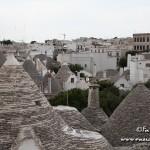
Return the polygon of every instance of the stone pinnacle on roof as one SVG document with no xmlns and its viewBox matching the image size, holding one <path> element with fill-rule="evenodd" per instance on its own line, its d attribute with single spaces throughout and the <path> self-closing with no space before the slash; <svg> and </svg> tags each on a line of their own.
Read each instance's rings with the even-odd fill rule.
<svg viewBox="0 0 150 150">
<path fill-rule="evenodd" d="M 68 66 L 68 64 L 65 60 L 62 65 L 64 65 Z"/>
<path fill-rule="evenodd" d="M 139 143 L 139 141 L 121 141 L 121 138 L 133 138 L 131 139 L 138 138 L 149 138 L 150 136 L 150 132 L 144 133 L 146 132 L 138 132 L 138 129 L 143 128 L 143 127 L 150 131 L 150 91 L 141 83 L 139 83 L 137 87 L 130 92 L 126 97 L 115 110 L 109 119 L 109 121 L 102 127 L 101 132 L 104 137 L 114 146 L 116 147 L 121 146 L 130 146 L 133 144 Z"/>
<path fill-rule="evenodd" d="M 2 65 L 7 66 L 21 65 L 16 59 L 12 53 L 11 53 L 9 54 L 8 54 L 6 62 Z"/>
</svg>

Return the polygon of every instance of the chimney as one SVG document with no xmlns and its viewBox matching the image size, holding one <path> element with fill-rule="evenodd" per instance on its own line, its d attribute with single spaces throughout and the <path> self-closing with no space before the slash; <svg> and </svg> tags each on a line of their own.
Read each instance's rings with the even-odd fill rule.
<svg viewBox="0 0 150 150">
<path fill-rule="evenodd" d="M 48 71 L 48 93 L 52 94 L 51 93 L 51 74 L 49 69 Z"/>
<path fill-rule="evenodd" d="M 37 57 L 35 60 L 35 66 L 38 71 L 38 61 L 39 61 Z"/>
<path fill-rule="evenodd" d="M 99 108 L 100 107 L 99 104 L 100 106 L 99 97 L 99 85 L 97 84 L 93 84 L 89 86 L 88 101 L 88 107 L 93 108 Z"/>
<path fill-rule="evenodd" d="M 47 51 L 45 51 L 45 54 L 46 58 L 43 62 L 46 68 L 47 62 Z"/>
<path fill-rule="evenodd" d="M 94 62 L 93 71 L 93 77 L 96 77 L 97 68 L 95 63 Z"/>
<path fill-rule="evenodd" d="M 107 79 L 106 78 L 106 70 L 103 70 L 103 78 Z"/>
<path fill-rule="evenodd" d="M 132 54 L 128 54 L 127 59 L 127 67 L 130 68 L 131 55 Z"/>
<path fill-rule="evenodd" d="M 121 75 L 123 75 L 124 71 L 124 69 L 122 68 L 120 68 L 119 73 Z"/>
<path fill-rule="evenodd" d="M 80 72 L 77 72 L 77 81 L 80 82 Z"/>
</svg>

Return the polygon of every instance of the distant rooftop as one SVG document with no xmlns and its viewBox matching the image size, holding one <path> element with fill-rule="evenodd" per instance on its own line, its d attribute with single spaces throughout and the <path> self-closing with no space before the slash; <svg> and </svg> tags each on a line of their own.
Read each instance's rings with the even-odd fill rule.
<svg viewBox="0 0 150 150">
<path fill-rule="evenodd" d="M 137 36 L 146 35 L 150 35 L 150 33 L 136 33 L 134 34 L 133 35 L 133 36 Z"/>
</svg>

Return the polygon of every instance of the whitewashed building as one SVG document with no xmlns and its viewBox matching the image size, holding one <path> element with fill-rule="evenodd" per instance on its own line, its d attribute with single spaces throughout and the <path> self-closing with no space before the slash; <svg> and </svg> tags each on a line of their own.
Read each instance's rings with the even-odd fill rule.
<svg viewBox="0 0 150 150">
<path fill-rule="evenodd" d="M 122 77 L 113 85 L 119 88 L 121 90 L 128 91 L 129 89 L 129 92 L 132 88 L 133 87 L 130 83 L 130 81 L 128 81 L 124 78 L 126 77 Z"/>
<path fill-rule="evenodd" d="M 117 61 L 116 57 L 111 57 L 107 55 L 109 54 L 105 53 L 74 53 L 72 54 L 59 54 L 57 57 L 57 61 L 61 63 L 62 65 L 65 62 L 72 64 L 80 64 L 84 69 L 85 70 L 93 74 L 95 74 L 95 69 L 96 71 L 96 72 L 105 70 L 110 69 L 115 69 L 116 71 L 117 65 Z M 96 65 L 96 69 L 94 68 L 94 64 Z"/>
<path fill-rule="evenodd" d="M 119 61 L 122 56 L 123 58 L 128 50 L 129 49 L 117 46 L 110 46 L 107 48 L 105 48 L 105 50 L 108 54 L 109 56 L 113 56 L 117 57 L 117 61 Z"/>
<path fill-rule="evenodd" d="M 69 90 L 74 88 L 87 89 L 89 88 L 89 83 L 85 82 L 85 80 L 84 79 L 80 79 L 80 72 L 77 73 L 77 77 L 73 72 L 72 73 L 67 64 L 68 63 L 64 63 L 61 67 L 56 75 L 57 76 L 55 76 L 63 90 Z"/>
<path fill-rule="evenodd" d="M 127 68 L 124 69 L 130 69 L 130 80 L 133 85 L 138 83 L 141 82 L 145 83 L 146 82 L 150 79 L 150 60 L 145 58 L 144 55 L 140 54 L 142 55 L 131 56 L 129 53 L 128 57 Z"/>
<path fill-rule="evenodd" d="M 32 58 L 36 55 L 43 54 L 47 54 L 48 57 L 53 57 L 54 47 L 52 43 L 37 43 L 35 42 L 34 44 L 30 44 L 29 48 L 30 46 L 30 55 Z"/>
<path fill-rule="evenodd" d="M 66 47 L 68 51 L 74 51 L 75 52 L 77 48 L 77 46 L 76 42 L 72 41 L 68 41 L 66 39 L 63 43 Z"/>
</svg>

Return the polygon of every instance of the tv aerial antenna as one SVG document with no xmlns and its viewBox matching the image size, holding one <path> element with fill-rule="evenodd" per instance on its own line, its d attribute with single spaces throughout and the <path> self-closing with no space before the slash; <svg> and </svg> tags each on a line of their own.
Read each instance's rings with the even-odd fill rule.
<svg viewBox="0 0 150 150">
<path fill-rule="evenodd" d="M 64 34 L 60 34 L 64 36 L 63 40 L 65 40 L 66 36 L 65 32 Z"/>
</svg>

